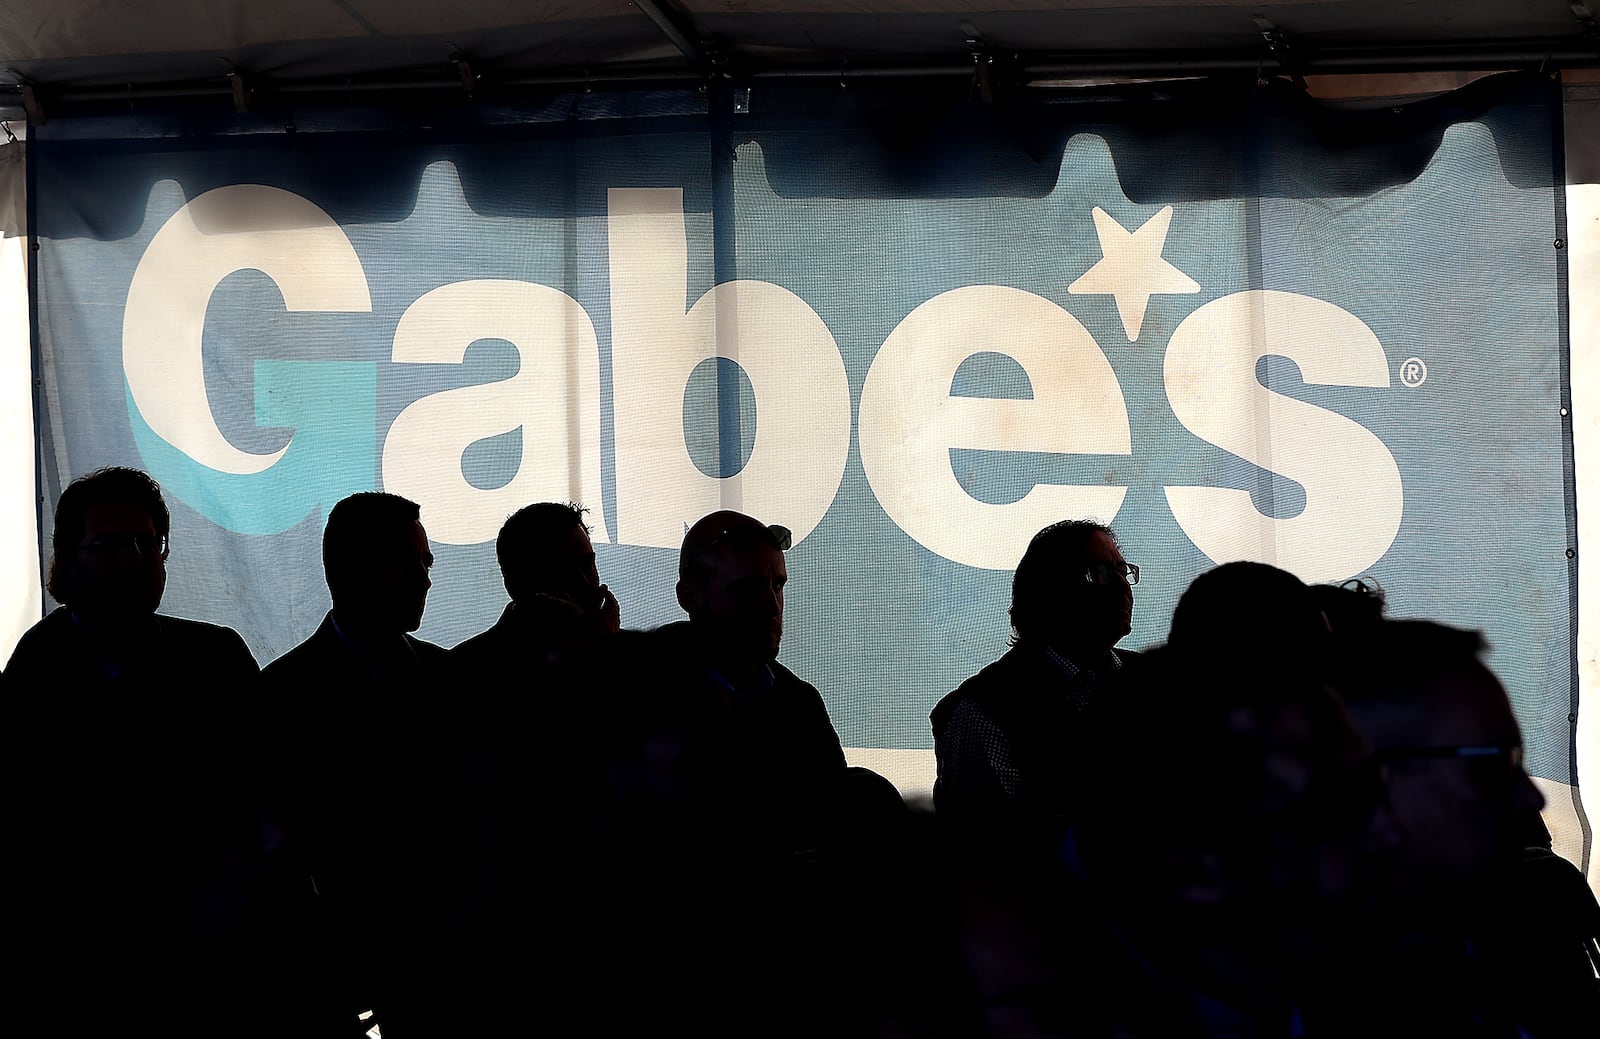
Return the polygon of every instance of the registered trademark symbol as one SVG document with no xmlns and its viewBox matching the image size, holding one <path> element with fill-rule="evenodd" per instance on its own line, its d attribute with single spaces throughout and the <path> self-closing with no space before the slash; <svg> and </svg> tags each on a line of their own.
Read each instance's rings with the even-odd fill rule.
<svg viewBox="0 0 1600 1039">
<path fill-rule="evenodd" d="M 1428 376 L 1428 369 L 1425 363 L 1419 357 L 1409 357 L 1399 365 L 1399 378 L 1405 386 L 1413 388 L 1420 386 L 1425 382 Z"/>
</svg>

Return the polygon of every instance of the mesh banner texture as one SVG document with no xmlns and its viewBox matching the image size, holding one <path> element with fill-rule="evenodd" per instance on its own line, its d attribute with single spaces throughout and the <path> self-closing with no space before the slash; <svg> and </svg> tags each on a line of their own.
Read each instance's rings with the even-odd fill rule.
<svg viewBox="0 0 1600 1039">
<path fill-rule="evenodd" d="M 1325 108 L 1278 88 L 1180 87 L 999 106 L 862 89 L 561 96 L 519 107 L 480 106 L 472 124 L 330 109 L 224 116 L 184 111 L 50 122 L 31 141 L 43 496 L 94 467 L 120 462 L 151 470 L 175 506 L 167 611 L 235 626 L 264 663 L 308 636 L 328 606 L 318 546 L 326 507 L 354 490 L 385 489 L 419 500 L 438 560 L 422 636 L 448 646 L 491 625 L 504 604 L 492 539 L 511 510 L 538 499 L 578 500 L 590 508 L 600 568 L 632 628 L 675 620 L 676 548 L 687 523 L 721 506 L 794 528 L 784 661 L 821 689 L 847 746 L 927 749 L 931 704 L 1005 649 L 1011 568 L 1038 527 L 1074 515 L 1110 521 L 1142 575 L 1128 647 L 1161 641 L 1179 593 L 1214 562 L 1258 558 L 1319 582 L 1373 576 L 1389 594 L 1390 611 L 1482 630 L 1523 724 L 1533 776 L 1573 783 L 1574 518 L 1566 362 L 1559 97 L 1547 80 L 1507 76 L 1401 108 Z"/>
</svg>

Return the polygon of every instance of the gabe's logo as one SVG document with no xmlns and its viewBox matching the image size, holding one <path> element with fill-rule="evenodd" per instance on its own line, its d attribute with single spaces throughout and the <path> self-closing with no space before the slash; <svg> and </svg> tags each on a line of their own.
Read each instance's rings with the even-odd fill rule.
<svg viewBox="0 0 1600 1039">
<path fill-rule="evenodd" d="M 748 279 L 723 283 L 689 304 L 683 195 L 678 189 L 612 189 L 608 217 L 614 403 L 616 531 L 607 530 L 602 499 L 599 346 L 590 316 L 575 299 L 552 287 L 512 280 L 470 280 L 440 286 L 412 302 L 396 328 L 391 359 L 400 364 L 461 363 L 471 343 L 492 337 L 515 345 L 521 364 L 509 379 L 424 395 L 400 412 L 383 438 L 382 486 L 419 501 L 430 536 L 446 544 L 492 541 L 503 517 L 529 500 L 580 500 L 591 506 L 595 540 L 676 549 L 686 523 L 719 506 L 784 517 L 798 540 L 821 523 L 843 482 L 852 432 L 851 396 L 845 365 L 829 328 L 805 300 L 776 284 Z M 123 358 L 135 435 L 146 464 L 169 489 L 218 523 L 245 534 L 282 531 L 348 493 L 374 486 L 377 366 L 370 362 L 257 361 L 254 391 L 257 423 L 293 427 L 291 442 L 271 454 L 242 452 L 224 437 L 211 411 L 200 361 L 206 304 L 221 281 L 236 270 L 258 269 L 275 281 L 289 311 L 371 311 L 366 273 L 347 236 L 324 211 L 299 195 L 264 185 L 212 189 L 186 204 L 159 229 L 135 271 L 124 315 Z M 1073 315 L 1041 296 L 1002 285 L 971 285 L 943 293 L 914 308 L 887 336 L 865 376 L 855 421 L 865 477 L 887 515 L 911 537 L 940 556 L 975 567 L 1010 569 L 1033 532 L 1064 515 L 1115 517 L 1126 486 L 1038 484 L 1014 503 L 981 503 L 964 490 L 950 465 L 953 448 L 1131 455 L 1129 418 L 1121 387 L 1100 345 Z M 1399 469 L 1387 447 L 1366 428 L 1340 414 L 1270 391 L 1256 379 L 1256 362 L 1270 354 L 1292 359 L 1308 384 L 1386 388 L 1390 369 L 1382 345 L 1362 320 L 1329 302 L 1294 293 L 1253 289 L 1198 306 L 1172 333 L 1165 356 L 1164 387 L 1176 418 L 1195 436 L 1305 487 L 1305 507 L 1290 519 L 1263 516 L 1245 490 L 1200 486 L 1165 487 L 1173 517 L 1211 560 L 1266 559 L 1310 581 L 1340 580 L 1370 567 L 1389 549 L 1400 527 L 1403 494 Z M 697 366 L 716 356 L 736 361 L 751 381 L 759 420 L 748 461 L 735 477 L 706 476 L 693 462 L 683 433 L 683 392 Z M 1130 234 L 1096 210 L 1104 258 L 1068 291 L 1113 295 L 1130 340 L 1137 338 L 1150 293 L 1198 291 L 1198 286 L 1159 257 L 1171 209 Z M 978 353 L 1008 354 L 1027 374 L 1031 399 L 986 399 L 951 395 L 952 381 L 964 360 Z M 465 478 L 462 456 L 475 441 L 521 430 L 520 469 L 504 485 L 482 489 Z"/>
</svg>

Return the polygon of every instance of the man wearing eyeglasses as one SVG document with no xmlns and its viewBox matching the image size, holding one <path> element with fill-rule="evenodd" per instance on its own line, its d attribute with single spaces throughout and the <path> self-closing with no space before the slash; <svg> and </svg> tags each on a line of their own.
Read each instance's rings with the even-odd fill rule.
<svg viewBox="0 0 1600 1039">
<path fill-rule="evenodd" d="M 941 700 L 931 712 L 937 770 L 934 792 L 935 809 L 942 815 L 973 820 L 1010 816 L 1055 817 L 1068 811 L 1077 792 L 1076 772 L 1087 737 L 1087 718 L 1106 685 L 1137 655 L 1114 647 L 1130 631 L 1134 584 L 1139 580 L 1139 568 L 1125 560 L 1110 527 L 1084 519 L 1054 523 L 1035 534 L 1015 572 L 1010 617 L 1014 634 L 1008 652 Z"/>
<path fill-rule="evenodd" d="M 1405 1022 L 1398 1014 L 1415 1013 L 1427 1028 L 1397 1029 L 1397 1034 L 1466 1034 L 1465 1021 L 1497 1020 L 1518 1026 L 1505 1032 L 1545 1037 L 1590 1036 L 1600 1015 L 1600 908 L 1580 869 L 1553 852 L 1539 814 L 1545 799 L 1524 770 L 1521 731 L 1502 682 L 1480 658 L 1485 646 L 1481 634 L 1428 621 L 1371 619 L 1340 628 L 1332 683 L 1386 773 L 1388 800 L 1407 837 L 1382 875 L 1386 897 L 1364 964 L 1372 973 L 1362 988 L 1385 1000 L 1385 1021 Z"/>
<path fill-rule="evenodd" d="M 46 1030 L 69 1032 L 93 1022 L 174 1036 L 208 1034 L 237 1007 L 274 999 L 256 956 L 255 887 L 264 858 L 250 796 L 249 729 L 240 710 L 258 677 L 257 664 L 239 633 L 227 627 L 159 614 L 166 581 L 171 516 L 156 480 L 136 469 L 111 466 L 72 480 L 56 501 L 48 590 L 62 604 L 24 634 L 6 668 L 8 723 L 1 758 L 8 772 L 11 876 L 28 895 L 14 904 L 12 939 L 29 950 L 12 975 L 18 1015 L 46 1022 Z"/>
<path fill-rule="evenodd" d="M 78 478 L 63 491 L 56 508 L 47 589 L 62 605 L 22 635 L 5 670 L 8 686 L 21 692 L 29 687 L 124 688 L 146 685 L 177 692 L 182 687 L 225 689 L 242 680 L 253 681 L 259 669 L 240 634 L 228 627 L 157 614 L 165 590 L 171 516 L 156 482 L 143 471 L 125 467 L 107 467 Z"/>
</svg>

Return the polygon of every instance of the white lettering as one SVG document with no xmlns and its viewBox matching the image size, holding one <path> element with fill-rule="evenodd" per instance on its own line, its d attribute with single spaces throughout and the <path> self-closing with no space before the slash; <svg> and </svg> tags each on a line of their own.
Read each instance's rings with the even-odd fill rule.
<svg viewBox="0 0 1600 1039">
<path fill-rule="evenodd" d="M 235 185 L 209 190 L 181 207 L 156 233 L 135 269 L 125 307 L 123 327 L 123 363 L 129 389 L 144 421 L 157 435 L 201 464 L 225 473 L 252 474 L 272 467 L 289 448 L 259 455 L 234 448 L 217 426 L 207 394 L 202 363 L 202 338 L 208 303 L 215 289 L 229 274 L 246 269 L 259 269 L 275 282 L 289 311 L 370 312 L 371 302 L 364 270 L 347 236 L 325 211 L 297 194 L 264 185 Z"/>
<path fill-rule="evenodd" d="M 951 448 L 1068 453 L 1131 454 L 1129 421 L 1121 388 L 1105 356 L 1087 330 L 1065 310 L 1040 296 L 1004 286 L 980 285 L 950 290 L 920 305 L 893 330 L 875 357 L 862 391 L 859 420 L 861 457 L 869 483 L 890 518 L 919 543 L 950 560 L 987 569 L 1013 569 L 1034 533 L 1048 523 L 1068 517 L 1096 518 L 1109 523 L 1120 507 L 1127 488 L 1118 486 L 1036 486 L 1017 503 L 988 505 L 969 496 L 955 477 L 948 454 Z M 1017 359 L 1033 384 L 1033 400 L 951 398 L 951 381 L 962 362 L 971 355 L 992 350 Z"/>
<path fill-rule="evenodd" d="M 810 306 L 786 288 L 746 279 L 718 285 L 686 311 L 688 245 L 680 189 L 612 189 L 609 194 L 609 233 L 619 541 L 671 549 L 680 545 L 686 524 L 717 508 L 732 508 L 790 527 L 797 541 L 812 531 L 826 514 L 842 480 L 848 454 L 851 423 L 849 386 L 842 358 L 828 328 Z M 750 458 L 738 475 L 709 478 L 694 465 L 683 433 L 682 401 L 689 377 L 699 363 L 716 355 L 741 364 L 755 391 L 758 425 Z"/>
<path fill-rule="evenodd" d="M 480 339 L 505 339 L 517 348 L 521 361 L 517 374 L 497 382 L 442 391 L 417 400 L 396 416 L 383 447 L 384 488 L 417 500 L 430 538 L 445 544 L 474 544 L 493 540 L 505 518 L 522 505 L 541 500 L 573 500 L 587 505 L 595 543 L 609 542 L 601 496 L 599 353 L 595 330 L 586 312 L 573 298 L 553 288 L 512 280 L 474 280 L 440 286 L 415 301 L 401 318 L 394 337 L 393 360 L 404 363 L 462 363 L 469 345 Z M 500 488 L 480 489 L 467 482 L 462 465 L 463 452 L 475 441 L 521 429 L 522 459 L 516 475 Z"/>
<path fill-rule="evenodd" d="M 1306 491 L 1306 508 L 1292 519 L 1274 519 L 1258 513 L 1247 490 L 1198 486 L 1165 488 L 1173 514 L 1188 537 L 1215 563 L 1250 559 L 1280 566 L 1308 582 L 1338 581 L 1362 572 L 1385 555 L 1400 527 L 1404 493 L 1398 466 L 1386 446 L 1367 429 L 1346 417 L 1266 389 L 1255 378 L 1259 358 L 1279 354 L 1298 364 L 1308 385 L 1389 386 L 1389 368 L 1383 347 L 1370 328 L 1348 311 L 1322 300 L 1291 292 L 1256 290 L 1228 295 L 1198 308 L 1175 329 L 1165 360 L 1165 388 L 1177 418 L 1191 433 L 1250 462 L 1300 482 Z"/>
</svg>

